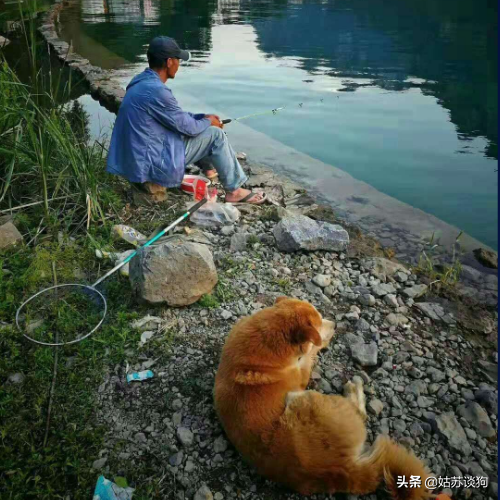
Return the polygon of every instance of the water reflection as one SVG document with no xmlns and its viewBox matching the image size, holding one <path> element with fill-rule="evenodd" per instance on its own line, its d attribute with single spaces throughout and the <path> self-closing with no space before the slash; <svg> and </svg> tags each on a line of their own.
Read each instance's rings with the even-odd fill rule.
<svg viewBox="0 0 500 500">
<path fill-rule="evenodd" d="M 314 76 L 327 75 L 346 79 L 345 90 L 355 91 L 359 86 L 358 78 L 369 79 L 369 83 L 390 90 L 404 90 L 417 86 L 425 93 L 437 97 L 441 105 L 449 110 L 460 139 L 482 136 L 488 139 L 486 155 L 497 159 L 497 82 L 496 5 L 487 2 L 473 3 L 466 0 L 409 0 L 402 2 L 395 0 L 211 0 L 81 0 L 79 13 L 72 12 L 64 21 L 71 25 L 66 34 L 74 39 L 80 35 L 83 52 L 97 52 L 89 47 L 89 39 L 106 47 L 108 53 L 99 60 L 106 67 L 117 67 L 144 60 L 145 48 L 152 37 L 163 34 L 172 36 L 194 53 L 192 64 L 199 65 L 208 62 L 212 46 L 212 26 L 224 24 L 249 24 L 255 28 L 257 48 L 267 57 L 297 62 L 297 66 Z"/>
</svg>

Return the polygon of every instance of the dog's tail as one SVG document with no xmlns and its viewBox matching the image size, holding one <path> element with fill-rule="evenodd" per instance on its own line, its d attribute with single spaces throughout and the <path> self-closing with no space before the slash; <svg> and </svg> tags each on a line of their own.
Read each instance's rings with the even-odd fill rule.
<svg viewBox="0 0 500 500">
<path fill-rule="evenodd" d="M 397 444 L 385 436 L 379 436 L 369 452 L 360 456 L 355 465 L 349 478 L 349 492 L 356 494 L 367 494 L 375 491 L 383 480 L 386 488 L 394 500 L 420 500 L 428 498 L 430 495 L 425 485 L 425 481 L 429 474 L 421 460 L 416 457 L 412 452 Z M 406 485 L 401 486 L 403 477 Z"/>
</svg>

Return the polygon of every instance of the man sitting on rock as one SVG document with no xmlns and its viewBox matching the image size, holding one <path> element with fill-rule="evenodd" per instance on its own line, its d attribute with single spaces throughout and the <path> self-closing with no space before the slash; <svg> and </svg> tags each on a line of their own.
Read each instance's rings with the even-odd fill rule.
<svg viewBox="0 0 500 500">
<path fill-rule="evenodd" d="M 175 78 L 181 60 L 189 61 L 190 53 L 181 49 L 172 38 L 162 36 L 152 39 L 147 54 L 149 67 L 132 79 L 128 86 L 116 120 L 111 140 L 107 164 L 107 171 L 124 177 L 160 199 L 165 197 L 166 188 L 179 187 L 185 174 L 185 166 L 195 162 L 201 163 L 208 177 L 218 176 L 226 192 L 225 202 L 261 204 L 266 200 L 262 193 L 254 193 L 242 187 L 247 178 L 223 130 L 223 125 L 217 115 L 194 114 L 183 111 L 165 82 L 170 78 Z"/>
</svg>

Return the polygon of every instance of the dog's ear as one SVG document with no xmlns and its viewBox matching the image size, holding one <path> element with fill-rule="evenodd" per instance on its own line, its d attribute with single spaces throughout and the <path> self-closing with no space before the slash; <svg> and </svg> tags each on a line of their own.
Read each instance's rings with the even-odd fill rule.
<svg viewBox="0 0 500 500">
<path fill-rule="evenodd" d="M 262 372 L 250 370 L 242 370 L 237 373 L 235 378 L 235 382 L 239 384 L 246 385 L 264 385 L 274 383 L 276 379 L 269 374 Z"/>
<path fill-rule="evenodd" d="M 278 304 L 283 301 L 288 299 L 288 297 L 284 296 L 279 296 L 281 297 L 277 297 L 275 301 L 275 304 Z"/>
<path fill-rule="evenodd" d="M 322 346 L 322 340 L 320 334 L 316 328 L 311 324 L 309 323 L 305 325 L 299 326 L 294 330 L 292 331 L 291 338 L 292 342 L 298 344 L 302 344 L 306 342 L 311 342 L 318 347 Z"/>
</svg>

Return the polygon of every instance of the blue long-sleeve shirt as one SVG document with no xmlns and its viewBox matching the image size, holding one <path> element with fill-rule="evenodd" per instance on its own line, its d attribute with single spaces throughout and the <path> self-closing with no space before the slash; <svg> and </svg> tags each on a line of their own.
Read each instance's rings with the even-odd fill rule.
<svg viewBox="0 0 500 500">
<path fill-rule="evenodd" d="M 177 187 L 181 184 L 185 170 L 185 148 L 182 136 L 197 136 L 212 124 L 203 114 L 193 114 L 182 110 L 170 89 L 165 86 L 156 72 L 148 68 L 142 73 L 134 77 L 127 87 L 126 94 L 120 107 L 113 131 L 107 161 L 107 172 L 123 176 L 131 182 L 138 183 L 151 182 L 167 187 Z"/>
</svg>

